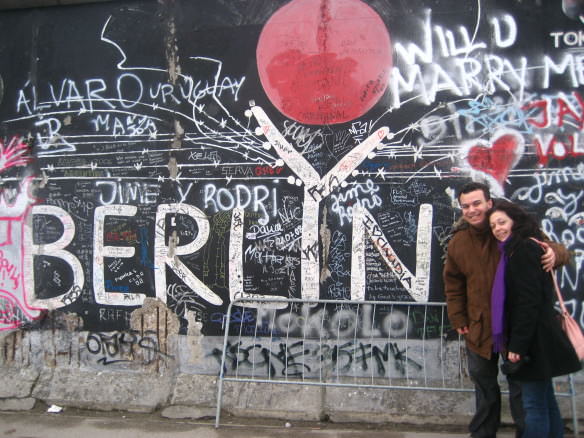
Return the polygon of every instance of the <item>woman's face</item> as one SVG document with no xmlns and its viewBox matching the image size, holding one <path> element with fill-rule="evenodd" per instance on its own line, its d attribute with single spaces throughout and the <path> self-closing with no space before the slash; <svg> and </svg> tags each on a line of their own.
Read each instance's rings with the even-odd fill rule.
<svg viewBox="0 0 584 438">
<path fill-rule="evenodd" d="M 496 239 L 500 241 L 505 241 L 511 234 L 513 224 L 513 220 L 503 211 L 496 211 L 492 213 L 489 219 L 491 230 Z"/>
</svg>

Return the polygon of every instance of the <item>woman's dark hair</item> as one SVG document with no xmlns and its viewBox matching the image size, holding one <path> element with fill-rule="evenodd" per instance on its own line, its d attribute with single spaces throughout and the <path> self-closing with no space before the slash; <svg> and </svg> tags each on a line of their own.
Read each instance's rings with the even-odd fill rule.
<svg viewBox="0 0 584 438">
<path fill-rule="evenodd" d="M 488 221 L 492 214 L 498 211 L 504 212 L 513 222 L 511 233 L 511 237 L 509 241 L 505 246 L 505 250 L 507 254 L 511 254 L 519 242 L 533 237 L 539 240 L 543 240 L 543 234 L 536 219 L 521 207 L 511 202 L 501 199 L 496 199 L 493 206 L 486 214 Z"/>
</svg>

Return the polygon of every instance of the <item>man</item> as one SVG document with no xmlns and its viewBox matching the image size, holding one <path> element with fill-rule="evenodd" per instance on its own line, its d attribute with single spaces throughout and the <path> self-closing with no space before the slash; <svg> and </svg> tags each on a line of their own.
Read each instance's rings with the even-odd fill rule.
<svg viewBox="0 0 584 438">
<path fill-rule="evenodd" d="M 494 438 L 500 423 L 501 397 L 498 382 L 498 354 L 493 352 L 493 343 L 491 331 L 491 290 L 499 258 L 499 253 L 496 241 L 489 229 L 486 213 L 492 206 L 489 189 L 485 184 L 472 182 L 462 187 L 458 194 L 458 200 L 462 210 L 462 225 L 456 229 L 449 245 L 443 273 L 448 314 L 450 322 L 460 335 L 464 335 L 467 348 L 469 374 L 475 386 L 476 412 L 469 426 L 472 438 Z M 519 385 L 508 379 L 509 384 L 511 412 L 517 427 L 517 436 L 520 436 L 523 423 L 523 411 Z M 542 264 L 546 270 L 550 270 L 557 260 L 562 265 L 568 261 L 569 255 L 566 249 L 561 245 L 548 242 L 547 252 L 542 256 Z"/>
</svg>

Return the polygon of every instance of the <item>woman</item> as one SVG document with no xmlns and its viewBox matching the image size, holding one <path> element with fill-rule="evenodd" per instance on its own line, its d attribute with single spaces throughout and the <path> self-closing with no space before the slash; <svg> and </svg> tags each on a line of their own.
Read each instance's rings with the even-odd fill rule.
<svg viewBox="0 0 584 438">
<path fill-rule="evenodd" d="M 499 248 L 502 253 L 492 294 L 493 329 L 501 328 L 494 341 L 506 346 L 508 360 L 517 368 L 512 377 L 520 382 L 525 414 L 525 429 L 522 438 L 563 438 L 563 425 L 554 392 L 552 377 L 569 374 L 581 369 L 581 364 L 568 338 L 562 330 L 554 309 L 555 293 L 551 276 L 542 269 L 540 261 L 543 250 L 531 237 L 541 240 L 543 237 L 536 221 L 518 206 L 507 201 L 498 201 L 487 214 L 492 233 L 499 242 Z"/>
</svg>

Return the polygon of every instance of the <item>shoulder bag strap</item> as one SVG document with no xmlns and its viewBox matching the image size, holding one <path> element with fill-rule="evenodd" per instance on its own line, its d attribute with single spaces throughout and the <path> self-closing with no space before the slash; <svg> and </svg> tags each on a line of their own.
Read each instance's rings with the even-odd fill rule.
<svg viewBox="0 0 584 438">
<path fill-rule="evenodd" d="M 554 287 L 562 313 L 567 312 L 561 293 L 559 287 L 556 276 L 556 272 L 553 268 L 550 273 L 553 281 Z M 545 252 L 546 248 L 542 242 L 533 237 L 531 237 L 531 239 L 540 245 L 544 250 Z"/>
</svg>

